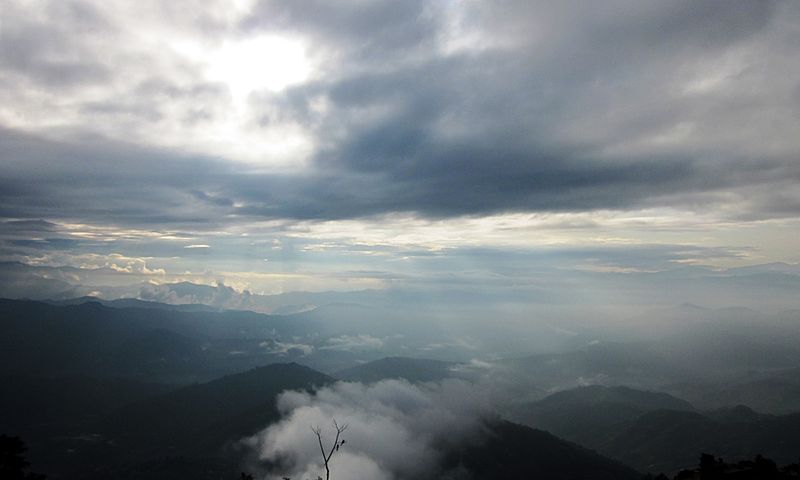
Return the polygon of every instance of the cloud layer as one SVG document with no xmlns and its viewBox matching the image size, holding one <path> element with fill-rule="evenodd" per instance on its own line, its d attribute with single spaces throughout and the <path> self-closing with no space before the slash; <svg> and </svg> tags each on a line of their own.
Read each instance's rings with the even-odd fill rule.
<svg viewBox="0 0 800 480">
<path fill-rule="evenodd" d="M 661 205 L 723 210 L 735 204 L 739 212 L 719 211 L 728 216 L 767 218 L 798 214 L 797 128 L 798 72 L 790 59 L 798 38 L 793 25 L 800 12 L 792 2 L 745 1 L 723 7 L 715 1 L 670 3 L 616 1 L 599 7 L 570 2 L 509 2 L 490 6 L 479 3 L 377 2 L 373 4 L 263 1 L 233 9 L 212 2 L 183 19 L 171 4 L 142 2 L 134 13 L 124 2 L 100 5 L 78 2 L 47 3 L 37 10 L 10 3 L 0 58 L 6 105 L 0 117 L 4 215 L 11 217 L 82 217 L 96 221 L 142 222 L 199 222 L 212 217 L 225 223 L 250 218 L 338 219 L 399 212 L 441 217 L 515 211 L 576 211 Z M 238 42 L 267 35 L 297 42 L 312 71 L 306 79 L 277 91 L 252 81 L 243 114 L 233 113 L 236 81 L 208 74 L 218 50 L 236 58 Z M 254 138 L 284 138 L 283 154 L 266 148 Z M 264 57 L 247 59 L 251 63 L 267 62 L 266 85 L 271 51 L 264 45 Z M 215 146 L 201 139 L 220 137 L 226 128 L 230 137 Z M 197 216 L 200 208 L 216 214 Z"/>
</svg>

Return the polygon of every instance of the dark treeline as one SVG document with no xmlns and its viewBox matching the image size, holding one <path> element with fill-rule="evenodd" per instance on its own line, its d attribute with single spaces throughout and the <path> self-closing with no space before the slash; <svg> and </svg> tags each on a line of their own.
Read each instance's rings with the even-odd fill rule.
<svg viewBox="0 0 800 480">
<path fill-rule="evenodd" d="M 755 480 L 779 480 L 800 478 L 800 463 L 795 463 L 779 466 L 772 460 L 757 454 L 752 460 L 744 460 L 733 463 L 726 463 L 723 458 L 718 458 L 711 454 L 703 453 L 700 457 L 698 468 L 682 470 L 671 480 L 716 480 L 720 479 Z M 669 477 L 663 474 L 655 475 L 647 475 L 644 480 L 669 480 Z"/>
<path fill-rule="evenodd" d="M 5 435 L 0 435 L 0 479 L 5 480 L 44 480 L 47 476 L 28 471 L 30 465 L 25 456 L 27 448 L 23 440 L 18 437 L 14 437 Z"/>
</svg>

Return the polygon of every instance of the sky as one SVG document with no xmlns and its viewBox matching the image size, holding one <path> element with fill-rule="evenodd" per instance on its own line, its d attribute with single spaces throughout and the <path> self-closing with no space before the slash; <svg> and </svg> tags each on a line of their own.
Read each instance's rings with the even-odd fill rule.
<svg viewBox="0 0 800 480">
<path fill-rule="evenodd" d="M 476 1 L 137 1 L 3 0 L 0 21 L 0 257 L 4 296 L 49 297 L 89 294 L 142 297 L 143 289 L 185 281 L 259 295 L 304 291 L 403 290 L 441 294 L 444 301 L 480 296 L 487 303 L 546 303 L 579 297 L 584 304 L 675 302 L 791 308 L 800 282 L 800 61 L 800 3 L 788 1 L 673 1 L 609 0 L 604 2 Z"/>
</svg>

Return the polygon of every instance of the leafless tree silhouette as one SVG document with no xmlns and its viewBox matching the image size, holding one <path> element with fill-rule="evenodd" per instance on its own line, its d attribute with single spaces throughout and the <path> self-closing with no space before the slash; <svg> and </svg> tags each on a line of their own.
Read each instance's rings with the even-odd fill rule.
<svg viewBox="0 0 800 480">
<path fill-rule="evenodd" d="M 330 461 L 333 454 L 339 450 L 339 448 L 345 444 L 345 440 L 341 438 L 343 432 L 348 428 L 348 424 L 339 425 L 335 419 L 333 419 L 333 425 L 336 432 L 333 444 L 327 454 L 323 444 L 322 435 L 322 429 L 318 426 L 312 427 L 312 430 L 317 437 L 326 472 L 326 480 L 330 480 Z"/>
</svg>

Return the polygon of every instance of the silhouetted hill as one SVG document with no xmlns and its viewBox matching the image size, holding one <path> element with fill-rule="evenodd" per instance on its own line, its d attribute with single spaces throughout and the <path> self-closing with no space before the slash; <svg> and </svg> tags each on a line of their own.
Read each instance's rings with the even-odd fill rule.
<svg viewBox="0 0 800 480">
<path fill-rule="evenodd" d="M 560 439 L 549 433 L 498 419 L 487 424 L 487 434 L 480 441 L 450 453 L 446 461 L 447 467 L 463 473 L 455 478 L 474 478 L 504 480 L 517 480 L 523 478 L 538 478 L 554 480 L 611 480 L 640 479 L 641 475 L 632 469 L 584 448 Z"/>
<path fill-rule="evenodd" d="M 443 478 L 516 480 L 522 478 L 542 478 L 560 480 L 639 480 L 642 475 L 629 467 L 584 448 L 558 438 L 546 432 L 497 419 L 486 422 L 481 437 L 459 441 L 453 439 L 458 446 L 445 451 L 439 470 L 422 478 L 438 479 Z M 234 457 L 170 455 L 136 462 L 128 462 L 83 473 L 76 478 L 89 479 L 139 479 L 213 479 L 238 478 L 237 469 L 240 465 Z"/>
<path fill-rule="evenodd" d="M 690 403 L 662 393 L 641 391 L 625 387 L 590 386 L 559 392 L 539 401 L 518 407 L 512 416 L 514 420 L 552 432 L 558 436 L 596 450 L 602 454 L 643 471 L 674 473 L 681 469 L 693 466 L 700 452 L 710 452 L 734 460 L 749 458 L 758 453 L 768 456 L 781 463 L 796 461 L 800 446 L 800 414 L 777 416 L 760 414 L 745 406 L 730 407 L 703 414 L 695 410 Z"/>
<path fill-rule="evenodd" d="M 456 376 L 452 369 L 458 363 L 435 360 L 400 357 L 387 357 L 333 373 L 333 376 L 339 379 L 350 381 L 357 381 L 367 383 L 379 381 L 385 379 L 403 379 L 413 382 L 420 382 L 435 381 Z"/>
<path fill-rule="evenodd" d="M 53 437 L 39 442 L 39 452 L 31 451 L 34 465 L 52 478 L 99 479 L 117 478 L 122 479 L 236 478 L 240 453 L 225 447 L 262 429 L 278 419 L 275 398 L 283 390 L 308 390 L 333 382 L 330 377 L 298 364 L 274 364 L 137 400 L 110 411 L 99 420 L 85 422 L 81 431 L 77 424 L 70 435 Z M 631 469 L 578 446 L 559 439 L 548 433 L 498 420 L 488 423 L 481 441 L 467 441 L 466 446 L 448 453 L 445 468 L 452 472 L 469 473 L 472 478 L 522 478 L 530 476 L 559 479 L 635 479 L 639 475 Z M 129 385 L 122 382 L 119 392 Z M 119 397 L 111 403 L 123 402 Z"/>
<path fill-rule="evenodd" d="M 658 410 L 644 414 L 618 433 L 598 447 L 598 451 L 642 470 L 671 472 L 690 467 L 695 463 L 699 452 L 710 452 L 731 460 L 745 459 L 753 456 L 755 451 L 782 463 L 795 462 L 800 451 L 800 414 L 777 416 L 757 414 L 747 407 L 738 407 L 706 415 L 694 412 L 667 410 Z"/>
<path fill-rule="evenodd" d="M 106 379 L 98 379 L 82 376 L 60 377 L 37 377 L 7 376 L 0 379 L 0 432 L 10 433 L 30 440 L 34 440 L 43 436 L 62 435 L 75 431 L 115 409 L 129 403 L 138 401 L 164 393 L 174 387 L 168 385 L 140 382 L 120 378 Z"/>
<path fill-rule="evenodd" d="M 184 306 L 178 306 L 134 300 L 107 301 L 95 299 L 72 305 L 58 305 L 33 301 L 0 299 L 0 313 L 4 314 L 3 321 L 8 329 L 22 321 L 35 329 L 45 322 L 54 323 L 80 320 L 86 330 L 103 326 L 108 330 L 164 328 L 185 336 L 216 338 L 261 338 L 269 335 L 276 329 L 294 334 L 306 331 L 312 325 L 299 317 L 275 316 L 246 311 L 231 310 L 219 311 L 202 306 L 196 311 L 183 311 Z"/>
<path fill-rule="evenodd" d="M 292 363 L 269 365 L 238 374 L 229 375 L 206 383 L 192 385 L 123 406 L 108 413 L 98 420 L 83 425 L 82 433 L 60 438 L 51 438 L 40 446 L 40 452 L 31 451 L 35 464 L 46 473 L 59 473 L 65 478 L 135 478 L 130 472 L 158 471 L 166 475 L 175 468 L 185 472 L 233 470 L 239 457 L 226 454 L 223 448 L 229 443 L 253 434 L 278 419 L 276 396 L 286 390 L 310 390 L 333 382 L 330 377 L 303 366 Z"/>
<path fill-rule="evenodd" d="M 600 404 L 609 403 L 627 405 L 643 410 L 667 409 L 684 410 L 695 410 L 690 403 L 665 393 L 640 390 L 622 386 L 610 386 L 592 385 L 563 391 L 555 393 L 536 403 L 537 408 L 557 408 L 566 406 L 589 407 Z"/>
<path fill-rule="evenodd" d="M 552 432 L 558 436 L 591 448 L 595 448 L 611 435 L 646 412 L 661 409 L 693 411 L 694 407 L 687 402 L 664 393 L 638 390 L 622 386 L 610 387 L 596 385 L 576 388 L 555 393 L 541 400 L 516 407 L 511 417 L 521 423 Z"/>
<path fill-rule="evenodd" d="M 156 397 L 126 406 L 109 414 L 98 425 L 98 430 L 118 444 L 137 449 L 143 448 L 174 452 L 198 443 L 198 435 L 204 435 L 213 426 L 223 424 L 252 409 L 262 409 L 269 414 L 266 422 L 254 422 L 247 425 L 253 431 L 231 432 L 238 438 L 253 433 L 277 418 L 274 399 L 283 390 L 308 390 L 325 385 L 333 381 L 330 377 L 309 368 L 294 363 L 269 365 L 238 374 L 229 375 L 210 382 L 188 386 Z M 222 434 L 218 440 L 222 442 L 232 438 Z"/>
</svg>

